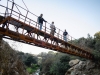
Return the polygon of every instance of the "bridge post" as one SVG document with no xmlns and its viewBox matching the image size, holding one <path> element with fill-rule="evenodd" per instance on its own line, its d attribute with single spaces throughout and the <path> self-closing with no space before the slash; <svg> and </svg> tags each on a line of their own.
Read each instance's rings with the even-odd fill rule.
<svg viewBox="0 0 100 75">
<path fill-rule="evenodd" d="M 14 6 L 14 1 L 12 4 L 12 7 L 10 15 L 11 16 Z"/>
<path fill-rule="evenodd" d="M 24 22 L 25 23 L 27 16 L 29 11 L 27 11 Z"/>
<path fill-rule="evenodd" d="M 60 34 L 60 30 L 59 28 L 58 35 L 58 39 Z"/>
<path fill-rule="evenodd" d="M 46 21 L 45 23 L 45 33 L 46 31 Z"/>
</svg>

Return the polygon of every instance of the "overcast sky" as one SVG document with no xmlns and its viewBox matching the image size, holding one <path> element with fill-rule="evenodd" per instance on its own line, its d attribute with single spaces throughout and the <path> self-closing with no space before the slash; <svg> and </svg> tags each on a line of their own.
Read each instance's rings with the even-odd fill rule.
<svg viewBox="0 0 100 75">
<path fill-rule="evenodd" d="M 50 24 L 53 20 L 55 22 L 55 26 L 61 29 L 62 30 L 66 29 L 70 35 L 77 39 L 78 38 L 83 37 L 87 37 L 88 32 L 92 37 L 96 32 L 100 31 L 100 0 L 23 0 L 25 3 L 27 6 L 27 7 L 30 11 L 38 16 L 42 13 L 45 20 L 46 19 Z M 37 54 L 41 52 L 41 51 L 45 51 L 45 49 L 39 48 L 36 47 L 23 44 L 21 44 L 22 46 L 18 49 L 20 49 L 24 52 L 30 52 L 34 54 Z M 16 0 L 15 1 L 16 3 L 23 7 L 25 7 L 22 1 L 22 0 Z M 6 0 L 1 0 L 0 2 L 1 4 L 6 3 Z"/>
</svg>

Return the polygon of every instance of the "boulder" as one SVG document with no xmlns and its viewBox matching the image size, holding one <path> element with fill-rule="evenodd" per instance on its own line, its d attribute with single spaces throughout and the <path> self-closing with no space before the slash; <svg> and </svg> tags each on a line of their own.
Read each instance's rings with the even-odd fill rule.
<svg viewBox="0 0 100 75">
<path fill-rule="evenodd" d="M 75 68 L 73 69 L 78 69 L 80 71 L 84 69 L 86 65 L 87 64 L 83 61 L 81 61 L 73 67 Z"/>
<path fill-rule="evenodd" d="M 74 60 L 71 60 L 69 63 L 70 66 L 73 66 L 79 63 L 80 60 L 78 59 Z"/>
<path fill-rule="evenodd" d="M 94 68 L 95 67 L 95 63 L 94 63 L 91 61 L 87 61 L 86 66 L 87 71 L 88 70 Z"/>
<path fill-rule="evenodd" d="M 100 75 L 100 69 L 97 69 L 99 68 L 95 66 L 95 63 L 89 60 L 83 61 L 77 59 L 75 60 L 71 60 L 69 63 L 70 66 L 73 66 L 64 74 L 67 75 Z"/>
</svg>

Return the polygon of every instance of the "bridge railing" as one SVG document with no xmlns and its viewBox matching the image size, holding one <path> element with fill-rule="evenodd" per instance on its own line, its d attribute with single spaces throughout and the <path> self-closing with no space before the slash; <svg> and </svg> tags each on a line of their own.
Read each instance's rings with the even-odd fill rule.
<svg viewBox="0 0 100 75">
<path fill-rule="evenodd" d="M 0 8 L 4 10 L 4 7 L 6 11 L 5 14 L 6 12 L 5 16 L 10 16 L 16 19 L 29 25 L 38 29 L 39 29 L 39 24 L 38 26 L 37 20 L 38 16 L 32 13 L 28 10 L 11 1 L 9 0 L 8 2 L 12 3 L 12 7 L 11 5 L 7 7 L 0 4 L 1 7 Z M 42 29 L 42 31 L 48 33 L 49 35 L 51 30 L 50 27 L 50 23 L 46 22 L 48 23 L 44 23 Z M 63 31 L 56 27 L 56 32 L 54 36 L 62 40 L 63 40 Z M 77 40 L 68 34 L 67 39 L 68 42 L 71 43 L 77 46 L 80 46 L 73 43 L 73 40 Z M 5 11 L 1 12 L 4 13 L 4 12 Z M 13 8 L 10 8 L 11 7 Z"/>
</svg>

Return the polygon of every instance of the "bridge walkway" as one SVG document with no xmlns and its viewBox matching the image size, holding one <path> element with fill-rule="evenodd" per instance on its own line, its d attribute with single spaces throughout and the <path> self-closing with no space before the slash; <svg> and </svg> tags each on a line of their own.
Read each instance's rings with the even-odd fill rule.
<svg viewBox="0 0 100 75">
<path fill-rule="evenodd" d="M 50 30 L 48 26 L 50 26 L 50 24 L 49 23 L 45 23 L 45 25 L 44 25 L 42 30 L 43 31 L 39 30 L 39 26 L 37 22 L 34 20 L 29 18 L 28 16 L 29 12 L 30 14 L 35 16 L 36 17 L 35 20 L 37 17 L 37 16 L 25 9 L 13 2 L 12 3 L 12 7 L 11 9 L 8 7 L 1 5 L 0 6 L 6 10 L 8 11 L 8 9 L 11 13 L 10 12 L 8 16 L 6 11 L 5 15 L 6 14 L 5 16 L 1 15 L 0 18 L 0 34 L 4 35 L 3 36 L 3 38 L 5 38 L 18 41 L 24 43 L 25 43 L 36 46 L 44 48 L 49 49 L 56 51 L 57 51 L 70 54 L 75 56 L 84 57 L 82 58 L 92 59 L 93 57 L 92 53 L 87 50 L 85 50 L 74 44 L 73 45 L 73 41 L 76 39 L 73 39 L 69 34 L 67 39 L 68 41 L 69 42 L 65 42 L 63 39 L 63 35 L 62 37 L 63 31 L 59 30 L 61 29 L 56 28 L 57 30 L 55 31 L 57 31 L 54 36 L 50 34 Z M 27 13 L 28 14 L 24 15 L 20 13 L 15 10 L 14 11 L 14 6 L 17 6 L 17 8 L 20 8 L 27 12 Z"/>
</svg>

